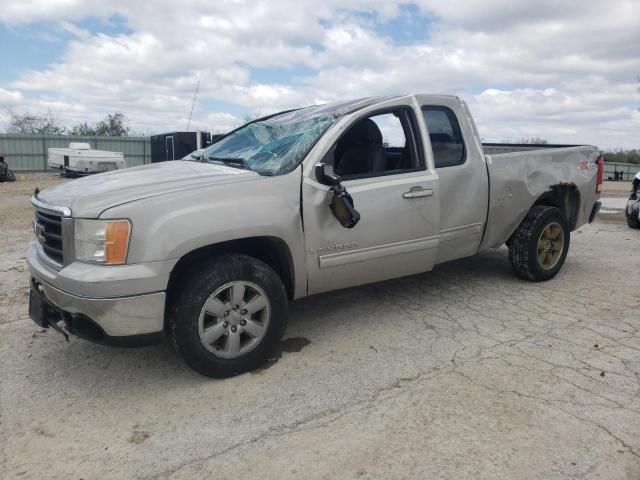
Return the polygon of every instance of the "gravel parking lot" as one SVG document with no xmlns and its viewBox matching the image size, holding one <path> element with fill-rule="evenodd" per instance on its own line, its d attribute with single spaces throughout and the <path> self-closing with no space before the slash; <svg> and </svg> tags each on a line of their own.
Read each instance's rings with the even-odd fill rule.
<svg viewBox="0 0 640 480">
<path fill-rule="evenodd" d="M 103 347 L 38 329 L 27 316 L 28 281 L 23 254 L 32 236 L 29 197 L 33 189 L 63 181 L 53 175 L 27 174 L 12 184 L 0 184 L 0 383 L 1 443 L 0 477 L 22 479 L 225 478 L 370 478 L 640 479 L 640 231 L 628 230 L 620 210 L 610 209 L 595 222 L 573 233 L 566 266 L 553 281 L 537 284 L 523 282 L 512 275 L 505 248 L 437 267 L 435 272 L 319 296 L 294 303 L 281 357 L 258 371 L 221 381 L 204 378 L 187 368 L 168 344 L 131 350 Z"/>
</svg>

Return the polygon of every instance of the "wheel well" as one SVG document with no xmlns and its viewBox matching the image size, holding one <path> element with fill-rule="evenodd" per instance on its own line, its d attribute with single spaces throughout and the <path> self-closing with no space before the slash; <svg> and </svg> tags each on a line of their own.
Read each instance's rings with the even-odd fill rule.
<svg viewBox="0 0 640 480">
<path fill-rule="evenodd" d="M 197 262 L 215 255 L 234 253 L 247 255 L 261 260 L 271 267 L 281 277 L 289 299 L 293 299 L 295 291 L 295 280 L 292 256 L 286 242 L 279 238 L 268 236 L 261 236 L 233 240 L 205 246 L 192 251 L 180 258 L 180 259 L 171 272 L 167 288 L 167 299 L 166 303 L 168 309 L 179 292 L 180 280 L 193 264 Z"/>
<path fill-rule="evenodd" d="M 541 195 L 533 205 L 544 205 L 556 207 L 563 212 L 569 224 L 571 232 L 575 229 L 579 211 L 580 201 L 580 194 L 576 186 L 572 184 L 562 184 L 552 186 L 550 190 Z"/>
</svg>

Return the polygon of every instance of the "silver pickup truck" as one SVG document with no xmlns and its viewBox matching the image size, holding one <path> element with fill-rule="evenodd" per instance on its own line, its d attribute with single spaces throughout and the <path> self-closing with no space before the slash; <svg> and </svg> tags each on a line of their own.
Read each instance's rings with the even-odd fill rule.
<svg viewBox="0 0 640 480">
<path fill-rule="evenodd" d="M 560 269 L 568 252 L 570 232 L 593 219 L 598 211 L 603 162 L 595 146 L 482 144 L 466 104 L 455 96 L 412 95 L 372 98 L 307 107 L 267 116 L 236 129 L 191 159 L 143 166 L 79 179 L 33 194 L 35 239 L 26 254 L 31 278 L 30 316 L 37 324 L 100 343 L 120 345 L 146 344 L 168 334 L 189 366 L 208 376 L 225 377 L 256 368 L 277 349 L 286 326 L 289 301 L 314 294 L 428 271 L 438 264 L 508 244 L 510 261 L 518 277 L 535 282 L 551 279 Z"/>
</svg>

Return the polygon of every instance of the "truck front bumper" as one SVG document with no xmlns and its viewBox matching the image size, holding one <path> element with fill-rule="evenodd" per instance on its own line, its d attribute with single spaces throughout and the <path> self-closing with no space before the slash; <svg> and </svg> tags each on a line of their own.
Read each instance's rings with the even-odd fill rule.
<svg viewBox="0 0 640 480">
<path fill-rule="evenodd" d="M 42 261 L 37 245 L 34 241 L 27 252 L 26 258 L 31 277 L 31 295 L 37 297 L 34 302 L 44 306 L 45 311 L 59 316 L 70 332 L 93 342 L 118 345 L 145 344 L 161 339 L 164 326 L 165 290 L 174 261 L 111 267 L 74 263 L 57 271 Z"/>
</svg>

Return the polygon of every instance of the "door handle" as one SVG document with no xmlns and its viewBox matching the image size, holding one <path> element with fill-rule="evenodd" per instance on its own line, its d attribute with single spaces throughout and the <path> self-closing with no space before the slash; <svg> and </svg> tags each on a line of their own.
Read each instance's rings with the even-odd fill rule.
<svg viewBox="0 0 640 480">
<path fill-rule="evenodd" d="M 403 193 L 403 198 L 408 199 L 418 198 L 423 197 L 428 197 L 433 195 L 433 189 L 424 189 L 421 187 L 413 187 L 407 192 Z"/>
</svg>

